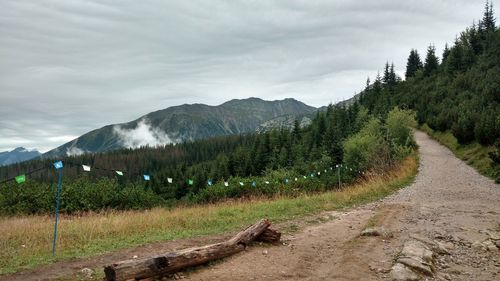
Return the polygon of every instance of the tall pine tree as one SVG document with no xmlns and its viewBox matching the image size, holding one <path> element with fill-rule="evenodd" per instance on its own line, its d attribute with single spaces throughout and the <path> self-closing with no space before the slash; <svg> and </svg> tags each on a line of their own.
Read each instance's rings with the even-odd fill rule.
<svg viewBox="0 0 500 281">
<path fill-rule="evenodd" d="M 437 57 L 435 54 L 435 48 L 433 45 L 429 45 L 428 50 L 427 48 L 427 53 L 424 66 L 424 75 L 426 76 L 430 76 L 437 71 L 438 65 L 439 67 L 439 62 Z"/>
<path fill-rule="evenodd" d="M 406 71 L 405 75 L 406 79 L 411 78 L 409 77 L 414 77 L 417 71 L 423 67 L 422 62 L 418 53 L 416 49 L 412 49 L 408 58 L 407 64 L 406 67 Z"/>
</svg>

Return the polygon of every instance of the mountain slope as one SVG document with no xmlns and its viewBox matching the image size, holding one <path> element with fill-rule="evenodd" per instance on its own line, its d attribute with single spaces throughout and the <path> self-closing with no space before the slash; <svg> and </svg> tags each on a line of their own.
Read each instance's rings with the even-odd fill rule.
<svg viewBox="0 0 500 281">
<path fill-rule="evenodd" d="M 76 139 L 46 153 L 44 157 L 52 157 L 77 154 L 88 152 L 100 152 L 129 147 L 138 147 L 142 145 L 151 145 L 186 141 L 210 137 L 254 132 L 259 126 L 267 121 L 284 115 L 295 116 L 301 116 L 315 112 L 315 108 L 293 99 L 288 99 L 273 101 L 266 101 L 255 97 L 241 100 L 232 100 L 217 106 L 211 106 L 203 104 L 187 104 L 171 107 L 150 113 L 128 123 L 109 125 L 85 134 Z"/>
<path fill-rule="evenodd" d="M 42 154 L 36 150 L 28 150 L 23 147 L 18 147 L 11 151 L 0 152 L 0 166 L 8 165 L 25 161 L 38 157 Z"/>
</svg>

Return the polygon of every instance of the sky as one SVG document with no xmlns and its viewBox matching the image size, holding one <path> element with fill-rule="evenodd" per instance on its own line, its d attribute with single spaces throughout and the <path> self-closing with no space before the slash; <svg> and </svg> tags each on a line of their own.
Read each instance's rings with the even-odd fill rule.
<svg viewBox="0 0 500 281">
<path fill-rule="evenodd" d="M 446 42 L 452 43 L 458 33 L 482 17 L 484 0 L 416 1 L 385 0 L 377 1 L 316 0 L 288 1 L 221 1 L 105 0 L 99 1 L 1 0 L 0 5 L 0 152 L 20 146 L 45 152 L 94 129 L 110 124 L 128 122 L 152 111 L 187 103 L 201 103 L 216 105 L 235 98 L 259 97 L 268 100 L 292 98 L 317 107 L 349 98 L 362 89 L 368 76 L 373 78 L 386 62 L 394 62 L 397 72 L 403 77 L 408 54 L 413 47 L 424 57 L 428 44 L 434 44 L 440 55 Z M 493 2 L 494 8 L 499 7 L 498 0 Z"/>
</svg>

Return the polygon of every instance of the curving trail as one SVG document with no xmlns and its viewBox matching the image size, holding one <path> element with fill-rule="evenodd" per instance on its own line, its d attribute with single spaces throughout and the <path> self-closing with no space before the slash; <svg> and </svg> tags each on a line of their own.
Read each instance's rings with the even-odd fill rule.
<svg viewBox="0 0 500 281">
<path fill-rule="evenodd" d="M 284 246 L 251 246 L 247 251 L 228 258 L 222 262 L 181 273 L 185 280 L 390 280 L 389 271 L 404 242 L 412 235 L 416 234 L 444 243 L 452 255 L 440 257 L 436 277 L 427 280 L 500 280 L 500 252 L 498 248 L 486 248 L 479 244 L 490 236 L 500 237 L 500 186 L 479 174 L 456 157 L 446 148 L 429 138 L 425 133 L 416 131 L 416 138 L 420 148 L 420 169 L 414 184 L 380 201 L 339 212 L 327 212 L 319 215 L 323 222 L 307 226 L 298 233 L 283 236 Z M 98 257 L 58 263 L 8 276 L 0 276 L 0 280 L 14 280 L 75 279 L 75 273 L 85 267 L 93 268 L 136 255 L 149 256 L 171 250 L 220 241 L 221 237 L 204 237 L 175 241 L 171 241 L 118 251 Z M 359 237 L 360 233 L 368 223 L 383 227 L 394 234 L 393 238 L 373 237 Z"/>
<path fill-rule="evenodd" d="M 330 212 L 323 215 L 335 216 L 334 220 L 318 225 L 310 226 L 293 236 L 284 237 L 288 245 L 276 247 L 255 247 L 243 254 L 231 257 L 221 263 L 199 269 L 186 275 L 187 280 L 390 280 L 389 271 L 396 256 L 409 236 L 415 234 L 442 242 L 450 249 L 451 255 L 440 258 L 436 278 L 427 280 L 500 280 L 500 252 L 498 248 L 489 250 L 476 244 L 492 235 L 500 236 L 500 186 L 480 174 L 457 158 L 446 148 L 428 137 L 425 133 L 417 131 L 415 136 L 420 147 L 420 168 L 415 183 L 380 201 L 345 212 Z M 359 237 L 359 234 L 369 220 L 394 233 L 394 238 L 370 237 Z"/>
</svg>

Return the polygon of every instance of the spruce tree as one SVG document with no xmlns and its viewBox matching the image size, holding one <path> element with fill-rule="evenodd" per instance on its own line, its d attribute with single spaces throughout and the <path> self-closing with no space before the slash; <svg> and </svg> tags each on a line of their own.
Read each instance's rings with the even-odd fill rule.
<svg viewBox="0 0 500 281">
<path fill-rule="evenodd" d="M 435 48 L 433 45 L 429 45 L 428 50 L 427 48 L 427 53 L 424 66 L 424 75 L 426 76 L 430 76 L 437 71 L 438 65 L 439 67 L 439 63 L 438 59 L 435 54 Z"/>
<path fill-rule="evenodd" d="M 449 50 L 448 45 L 446 42 L 445 47 L 443 51 L 442 58 L 443 63 L 446 60 L 450 53 L 450 48 Z"/>
<path fill-rule="evenodd" d="M 488 3 L 488 1 L 486 1 L 485 6 L 485 13 L 484 11 L 482 22 L 481 21 L 482 30 L 487 33 L 495 31 L 495 19 L 493 13 L 493 6 L 492 2 Z"/>
<path fill-rule="evenodd" d="M 418 70 L 422 68 L 422 62 L 418 53 L 416 49 L 412 49 L 408 58 L 405 75 L 406 79 L 407 79 L 414 76 Z"/>
<path fill-rule="evenodd" d="M 383 76 L 382 81 L 384 85 L 388 85 L 390 82 L 390 67 L 388 61 L 387 61 L 385 65 L 384 72 Z"/>
</svg>

